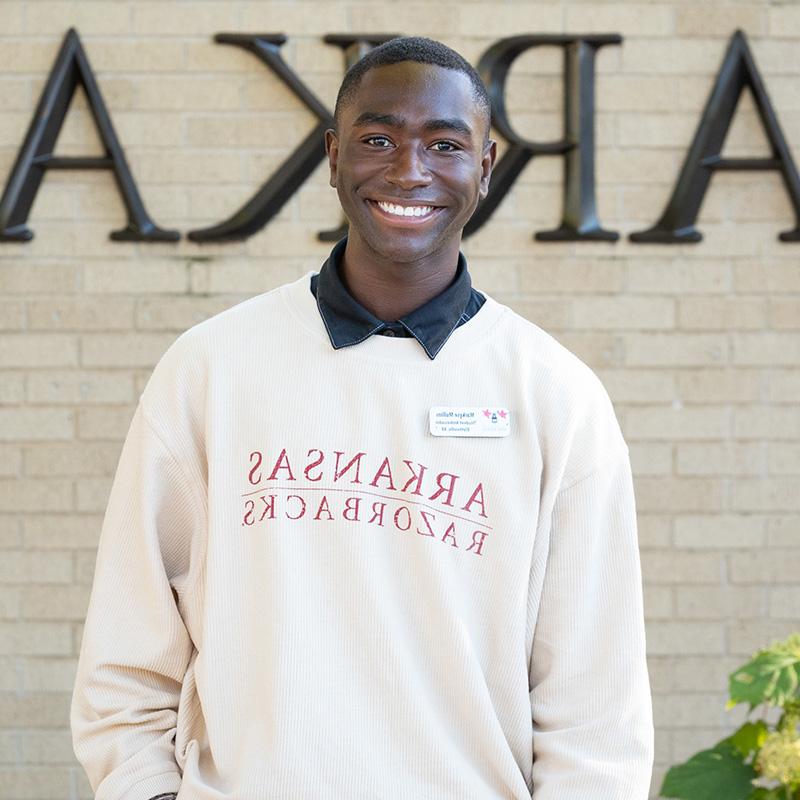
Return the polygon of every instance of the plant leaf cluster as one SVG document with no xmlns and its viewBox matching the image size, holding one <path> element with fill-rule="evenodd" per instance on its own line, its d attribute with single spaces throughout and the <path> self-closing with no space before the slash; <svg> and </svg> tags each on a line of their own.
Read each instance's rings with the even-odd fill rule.
<svg viewBox="0 0 800 800">
<path fill-rule="evenodd" d="M 698 752 L 685 762 L 670 768 L 666 774 L 660 790 L 660 797 L 687 800 L 800 800 L 800 782 L 767 786 L 758 784 L 764 777 L 759 770 L 758 756 L 765 742 L 774 731 L 792 731 L 800 738 L 797 728 L 800 723 L 800 633 L 796 633 L 756 653 L 749 662 L 729 674 L 729 698 L 725 708 L 730 709 L 742 703 L 748 704 L 748 716 L 760 705 L 765 715 L 770 707 L 782 708 L 782 713 L 773 730 L 765 719 L 748 720 L 739 729 L 709 749 Z"/>
</svg>

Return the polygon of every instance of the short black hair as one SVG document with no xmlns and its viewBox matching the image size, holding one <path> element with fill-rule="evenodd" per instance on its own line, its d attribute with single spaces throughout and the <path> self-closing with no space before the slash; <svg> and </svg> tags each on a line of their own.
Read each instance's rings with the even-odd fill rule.
<svg viewBox="0 0 800 800">
<path fill-rule="evenodd" d="M 440 42 L 426 37 L 396 37 L 372 49 L 350 67 L 345 74 L 337 95 L 334 112 L 334 119 L 337 129 L 340 118 L 341 109 L 350 101 L 357 90 L 363 75 L 375 67 L 394 64 L 407 61 L 434 65 L 464 73 L 471 81 L 474 97 L 485 113 L 487 120 L 485 135 L 487 138 L 491 117 L 491 103 L 487 90 L 475 68 L 456 51 Z"/>
</svg>

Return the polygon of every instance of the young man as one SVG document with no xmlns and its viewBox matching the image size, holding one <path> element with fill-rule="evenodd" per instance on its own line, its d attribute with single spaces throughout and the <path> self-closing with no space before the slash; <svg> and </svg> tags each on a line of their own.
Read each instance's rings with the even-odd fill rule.
<svg viewBox="0 0 800 800">
<path fill-rule="evenodd" d="M 400 38 L 375 49 L 347 73 L 336 103 L 336 130 L 327 133 L 330 174 L 351 227 L 318 272 L 251 299 L 185 332 L 160 360 L 141 398 L 122 452 L 102 531 L 72 705 L 73 744 L 98 800 L 145 800 L 177 792 L 180 800 L 522 800 L 646 800 L 651 776 L 653 736 L 633 487 L 628 452 L 608 395 L 592 371 L 547 333 L 472 286 L 460 245 L 464 225 L 487 190 L 496 149 L 489 132 L 489 100 L 474 69 L 450 48 L 423 38 Z"/>
</svg>

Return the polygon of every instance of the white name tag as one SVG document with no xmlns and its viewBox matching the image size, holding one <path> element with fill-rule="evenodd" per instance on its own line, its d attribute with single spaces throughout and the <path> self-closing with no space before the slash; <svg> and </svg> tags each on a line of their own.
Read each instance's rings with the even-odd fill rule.
<svg viewBox="0 0 800 800">
<path fill-rule="evenodd" d="M 501 437 L 508 436 L 510 432 L 510 414 L 507 408 L 491 406 L 475 406 L 465 407 L 435 406 L 430 409 L 429 416 L 430 433 L 435 436 L 476 437 Z"/>
</svg>

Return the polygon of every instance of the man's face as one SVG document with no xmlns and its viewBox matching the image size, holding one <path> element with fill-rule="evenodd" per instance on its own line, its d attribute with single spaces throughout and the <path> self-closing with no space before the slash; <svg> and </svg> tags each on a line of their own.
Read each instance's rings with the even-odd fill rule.
<svg viewBox="0 0 800 800">
<path fill-rule="evenodd" d="M 342 206 L 350 222 L 349 239 L 396 263 L 415 261 L 459 245 L 462 231 L 480 199 L 486 195 L 496 152 L 495 142 L 485 141 L 486 119 L 474 96 L 469 76 L 457 71 L 411 61 L 373 68 L 363 75 L 355 95 L 341 110 L 337 134 L 330 130 L 325 135 L 330 167 L 330 185 L 336 188 Z"/>
</svg>

